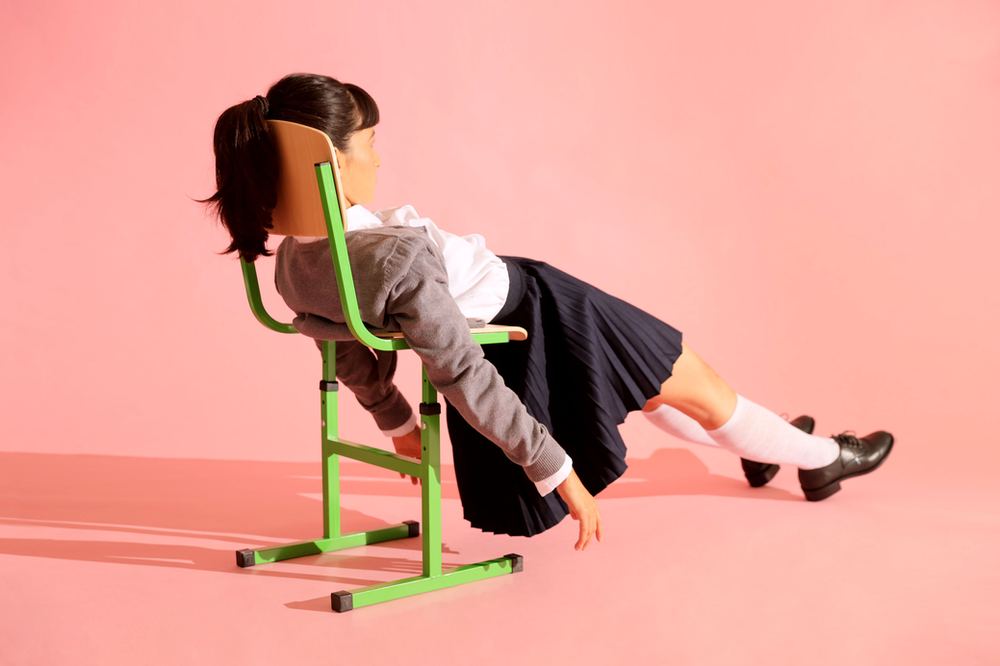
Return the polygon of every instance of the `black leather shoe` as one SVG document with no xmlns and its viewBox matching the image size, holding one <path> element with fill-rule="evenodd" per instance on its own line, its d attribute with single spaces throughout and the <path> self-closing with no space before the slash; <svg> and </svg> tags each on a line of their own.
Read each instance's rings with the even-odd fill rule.
<svg viewBox="0 0 1000 666">
<path fill-rule="evenodd" d="M 761 463 L 741 458 L 742 466 L 746 477 L 751 487 L 761 487 L 770 481 L 775 475 L 780 467 L 776 464 Z M 790 422 L 790 424 L 811 435 L 815 426 L 815 421 L 811 416 L 803 415 Z"/>
<path fill-rule="evenodd" d="M 840 456 L 830 465 L 818 469 L 808 470 L 799 469 L 799 480 L 807 500 L 818 501 L 826 498 L 840 490 L 840 480 L 869 473 L 878 468 L 890 453 L 894 442 L 893 436 L 889 432 L 879 431 L 860 439 L 846 433 L 832 437 L 840 446 Z"/>
</svg>

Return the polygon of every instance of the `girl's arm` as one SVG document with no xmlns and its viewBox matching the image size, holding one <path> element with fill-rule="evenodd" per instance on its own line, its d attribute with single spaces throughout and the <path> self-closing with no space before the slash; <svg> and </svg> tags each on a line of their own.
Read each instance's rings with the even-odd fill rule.
<svg viewBox="0 0 1000 666">
<path fill-rule="evenodd" d="M 415 237 L 400 240 L 400 246 L 412 244 L 412 247 L 399 247 L 384 267 L 387 273 L 398 277 L 389 288 L 386 312 L 395 319 L 410 346 L 418 355 L 426 368 L 428 379 L 462 415 L 470 425 L 501 448 L 509 459 L 523 467 L 529 479 L 535 482 L 542 481 L 560 470 L 567 456 L 546 428 L 529 415 L 517 395 L 507 387 L 494 366 L 485 359 L 482 349 L 471 337 L 465 317 L 450 294 L 443 259 L 428 239 Z"/>
<path fill-rule="evenodd" d="M 415 423 L 412 408 L 393 382 L 397 361 L 396 352 L 375 352 L 355 340 L 336 342 L 336 358 L 337 378 L 354 393 L 358 401 L 374 418 L 381 431 L 390 436 L 403 433 L 399 430 L 407 430 L 406 425 Z"/>
</svg>

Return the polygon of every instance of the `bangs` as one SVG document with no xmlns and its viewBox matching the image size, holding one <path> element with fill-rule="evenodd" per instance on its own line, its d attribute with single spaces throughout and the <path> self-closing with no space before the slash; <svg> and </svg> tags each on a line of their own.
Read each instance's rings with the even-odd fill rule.
<svg viewBox="0 0 1000 666">
<path fill-rule="evenodd" d="M 344 84 L 344 86 L 354 101 L 357 112 L 358 121 L 354 131 L 370 128 L 378 124 L 379 120 L 379 111 L 377 105 L 372 97 L 363 89 L 353 84 Z"/>
</svg>

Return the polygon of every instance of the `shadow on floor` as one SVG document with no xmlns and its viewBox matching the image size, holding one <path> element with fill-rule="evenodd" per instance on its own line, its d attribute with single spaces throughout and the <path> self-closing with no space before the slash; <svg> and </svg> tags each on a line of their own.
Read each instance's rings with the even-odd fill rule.
<svg viewBox="0 0 1000 666">
<path fill-rule="evenodd" d="M 0 453 L 0 525 L 93 530 L 104 534 L 95 541 L 51 539 L 0 539 L 0 553 L 16 555 L 204 570 L 240 574 L 337 581 L 349 585 L 367 585 L 377 581 L 332 576 L 323 569 L 351 569 L 419 574 L 421 539 L 403 539 L 392 544 L 401 557 L 350 556 L 347 551 L 300 558 L 295 562 L 319 566 L 316 574 L 236 567 L 234 551 L 321 537 L 322 529 L 321 483 L 317 464 L 26 453 Z M 419 489 L 395 477 L 372 478 L 378 471 L 358 463 L 342 464 L 342 488 L 345 494 L 392 494 L 419 498 Z M 349 496 L 341 512 L 344 532 L 364 531 L 386 526 L 391 523 L 351 509 Z M 162 537 L 175 541 L 189 539 L 231 543 L 233 548 L 146 543 L 150 537 Z M 392 523 L 419 518 L 419 506 L 405 509 L 408 515 L 391 516 Z M 105 540 L 108 532 L 121 535 L 119 540 Z M 456 552 L 444 545 L 445 557 Z"/>
<path fill-rule="evenodd" d="M 316 463 L 181 459 L 91 455 L 0 453 L 0 524 L 113 532 L 124 536 L 204 539 L 232 543 L 232 549 L 262 547 L 321 536 L 322 527 L 321 484 Z M 351 556 L 347 551 L 303 558 L 296 561 L 321 567 L 316 574 L 236 568 L 232 550 L 193 545 L 168 545 L 106 540 L 0 539 L 0 554 L 196 569 L 241 574 L 338 581 L 348 585 L 365 585 L 376 581 L 322 575 L 322 568 L 354 569 L 416 575 L 419 571 L 419 558 Z M 743 480 L 710 474 L 706 466 L 687 449 L 659 449 L 648 459 L 632 459 L 625 479 L 603 491 L 602 499 L 672 495 L 715 495 L 763 499 L 801 500 L 787 491 L 769 488 L 751 490 Z M 349 508 L 351 495 L 419 498 L 419 488 L 387 471 L 352 461 L 342 461 L 342 490 L 346 495 L 342 518 L 345 532 L 370 530 L 390 523 Z M 421 548 L 420 539 L 406 539 L 383 545 L 417 554 Z M 443 497 L 458 499 L 451 468 L 444 470 Z M 459 554 L 445 546 L 444 556 Z M 411 516 L 392 516 L 393 523 Z"/>
<path fill-rule="evenodd" d="M 707 495 L 768 500 L 805 501 L 803 497 L 783 489 L 767 486 L 760 488 L 751 488 L 743 476 L 739 461 L 734 459 L 734 470 L 738 477 L 724 476 L 710 473 L 708 467 L 694 454 L 686 449 L 675 449 L 661 448 L 645 459 L 628 458 L 628 469 L 620 481 L 612 484 L 600 494 L 600 499 L 627 498 L 678 495 Z M 789 468 L 792 474 L 796 468 Z M 778 473 L 790 473 L 786 470 Z"/>
</svg>

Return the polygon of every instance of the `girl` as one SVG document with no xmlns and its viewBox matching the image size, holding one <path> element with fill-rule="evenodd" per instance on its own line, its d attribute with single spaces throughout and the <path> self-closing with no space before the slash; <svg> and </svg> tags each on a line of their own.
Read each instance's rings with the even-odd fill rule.
<svg viewBox="0 0 1000 666">
<path fill-rule="evenodd" d="M 458 237 L 442 230 L 408 206 L 371 213 L 362 206 L 373 201 L 379 158 L 372 143 L 379 114 L 375 102 L 362 88 L 324 76 L 295 73 L 276 82 L 266 94 L 225 110 L 215 128 L 217 191 L 209 200 L 233 239 L 226 252 L 238 252 L 247 262 L 269 253 L 266 243 L 276 200 L 277 161 L 265 121 L 273 119 L 300 123 L 326 132 L 333 144 L 348 205 L 344 228 L 363 320 L 374 330 L 400 330 L 424 364 L 430 381 L 446 399 L 457 479 L 466 519 L 484 531 L 530 536 L 557 524 L 568 512 L 579 524 L 578 551 L 602 536 L 602 521 L 594 496 L 625 471 L 625 447 L 617 428 L 629 412 L 640 409 L 658 428 L 685 440 L 723 448 L 740 456 L 751 486 L 767 484 L 782 463 L 796 465 L 805 497 L 817 502 L 840 490 L 840 480 L 874 471 L 890 452 L 894 438 L 881 430 L 861 439 L 846 433 L 829 438 L 813 437 L 813 419 L 804 415 L 791 423 L 737 394 L 681 340 L 681 332 L 638 309 L 539 261 L 493 255 L 481 236 Z M 333 339 L 331 323 L 344 322 L 327 238 L 287 238 L 277 248 L 276 283 L 282 298 L 295 313 L 297 330 L 316 339 Z M 392 382 L 395 355 L 377 353 L 352 340 L 337 343 L 337 377 L 351 388 L 401 454 L 420 457 L 419 431 L 411 409 Z M 470 319 L 527 328 L 528 341 L 481 348 L 467 332 Z"/>
</svg>

